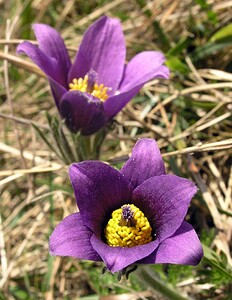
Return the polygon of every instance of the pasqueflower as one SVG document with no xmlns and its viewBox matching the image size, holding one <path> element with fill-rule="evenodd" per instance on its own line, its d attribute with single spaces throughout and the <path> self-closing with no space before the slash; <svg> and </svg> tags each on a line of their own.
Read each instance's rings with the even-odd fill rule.
<svg viewBox="0 0 232 300">
<path fill-rule="evenodd" d="M 191 265 L 199 264 L 203 254 L 201 244 L 195 231 L 191 225 L 184 220 L 191 200 L 197 189 L 194 183 L 190 180 L 173 175 L 165 175 L 165 167 L 159 150 L 155 141 L 150 139 L 141 139 L 135 145 L 131 156 L 120 171 L 102 162 L 96 161 L 86 161 L 79 163 L 74 163 L 70 168 L 70 177 L 75 194 L 79 212 L 72 214 L 64 219 L 55 229 L 50 238 L 50 254 L 61 256 L 70 256 L 82 259 L 105 262 L 107 268 L 112 272 L 117 272 L 133 264 L 152 264 L 165 263 Z"/>
<path fill-rule="evenodd" d="M 126 48 L 123 33 L 119 20 L 106 17 L 102 17 L 89 27 L 84 36 L 76 55 L 74 63 L 72 64 L 63 40 L 58 32 L 49 26 L 44 24 L 37 24 L 33 25 L 34 32 L 40 47 L 38 47 L 27 41 L 20 44 L 17 49 L 17 53 L 24 53 L 30 57 L 34 62 L 46 75 L 49 81 L 54 98 L 61 117 L 65 120 L 66 124 L 71 131 L 76 132 L 81 131 L 81 134 L 86 135 L 92 134 L 104 126 L 136 95 L 146 82 L 157 77 L 162 78 L 168 78 L 169 72 L 167 68 L 163 64 L 165 60 L 164 56 L 160 52 L 152 51 L 147 51 L 139 53 L 127 64 L 125 64 Z"/>
</svg>

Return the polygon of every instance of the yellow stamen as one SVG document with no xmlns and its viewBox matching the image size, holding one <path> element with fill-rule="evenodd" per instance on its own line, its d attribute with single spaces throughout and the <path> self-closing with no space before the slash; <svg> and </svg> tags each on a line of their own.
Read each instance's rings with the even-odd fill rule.
<svg viewBox="0 0 232 300">
<path fill-rule="evenodd" d="M 127 206 L 133 214 L 133 222 L 128 222 L 128 225 L 125 225 L 125 218 L 122 223 L 123 215 L 123 208 L 124 206 L 112 212 L 112 218 L 108 222 L 105 229 L 105 236 L 107 244 L 114 247 L 118 246 L 123 247 L 131 247 L 148 243 L 152 241 L 152 229 L 148 220 L 144 215 L 142 211 L 133 204 L 127 204 Z"/>
<path fill-rule="evenodd" d="M 85 75 L 84 79 L 82 78 L 77 79 L 73 79 L 73 82 L 69 84 L 70 91 L 75 90 L 81 91 L 82 92 L 86 92 L 99 99 L 104 102 L 109 96 L 108 97 L 107 91 L 110 89 L 102 84 L 98 85 L 97 83 L 94 83 L 93 87 L 89 87 L 89 80 L 88 75 Z"/>
</svg>

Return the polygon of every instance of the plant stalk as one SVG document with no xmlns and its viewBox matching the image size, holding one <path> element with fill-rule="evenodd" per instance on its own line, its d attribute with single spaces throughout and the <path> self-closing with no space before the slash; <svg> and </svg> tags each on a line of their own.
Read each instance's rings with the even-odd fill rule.
<svg viewBox="0 0 232 300">
<path fill-rule="evenodd" d="M 158 278 L 156 273 L 152 271 L 150 267 L 149 266 L 143 267 L 145 266 L 140 266 L 135 273 L 139 279 L 149 287 L 155 291 L 156 291 L 167 298 L 167 299 L 174 300 L 190 300 L 190 298 L 187 298 L 181 295 L 180 293 L 165 282 Z"/>
</svg>

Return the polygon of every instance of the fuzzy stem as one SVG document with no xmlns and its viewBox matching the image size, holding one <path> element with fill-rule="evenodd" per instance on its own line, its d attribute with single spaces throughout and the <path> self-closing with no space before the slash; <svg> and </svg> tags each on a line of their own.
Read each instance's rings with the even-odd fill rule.
<svg viewBox="0 0 232 300">
<path fill-rule="evenodd" d="M 103 128 L 96 133 L 92 135 L 88 136 L 85 136 L 79 135 L 78 140 L 78 150 L 80 161 L 83 160 L 98 160 L 100 156 L 100 153 L 101 147 L 103 143 L 107 133 L 107 129 Z"/>
<path fill-rule="evenodd" d="M 190 298 L 187 298 L 183 296 L 178 292 L 180 291 L 175 290 L 166 283 L 161 280 L 162 279 L 157 278 L 157 275 L 153 272 L 149 266 L 143 267 L 141 266 L 137 269 L 136 274 L 140 280 L 152 289 L 158 292 L 164 296 L 168 299 L 173 300 L 190 300 Z"/>
</svg>

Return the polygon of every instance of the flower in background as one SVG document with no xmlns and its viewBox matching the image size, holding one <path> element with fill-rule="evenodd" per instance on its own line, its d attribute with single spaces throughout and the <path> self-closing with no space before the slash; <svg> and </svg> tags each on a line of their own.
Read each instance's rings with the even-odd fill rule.
<svg viewBox="0 0 232 300">
<path fill-rule="evenodd" d="M 136 95 L 146 82 L 157 77 L 162 78 L 168 78 L 169 74 L 168 68 L 163 65 L 165 58 L 160 52 L 152 51 L 145 51 L 135 56 L 129 63 L 125 65 L 126 50 L 124 38 L 121 26 L 119 20 L 110 18 L 104 16 L 91 25 L 84 35 L 73 64 L 72 65 L 63 40 L 58 32 L 49 26 L 44 24 L 36 24 L 32 26 L 39 44 L 39 47 L 27 41 L 20 44 L 17 49 L 17 53 L 24 53 L 30 57 L 34 62 L 46 75 L 49 81 L 56 104 L 61 116 L 65 121 L 68 128 L 74 132 L 80 131 L 84 135 L 90 135 L 106 125 L 127 103 L 131 99 Z"/>
<path fill-rule="evenodd" d="M 173 175 L 166 175 L 163 161 L 156 142 L 150 139 L 141 139 L 135 144 L 131 157 L 119 171 L 102 162 L 96 161 L 87 161 L 73 164 L 70 168 L 70 177 L 74 190 L 78 206 L 80 211 L 65 218 L 55 229 L 50 238 L 50 251 L 51 255 L 67 256 L 96 261 L 104 261 L 108 269 L 113 273 L 122 270 L 132 264 L 148 264 L 165 263 L 191 265 L 199 264 L 203 254 L 202 248 L 196 232 L 191 225 L 184 220 L 190 202 L 197 189 L 194 183 L 189 180 Z"/>
</svg>

